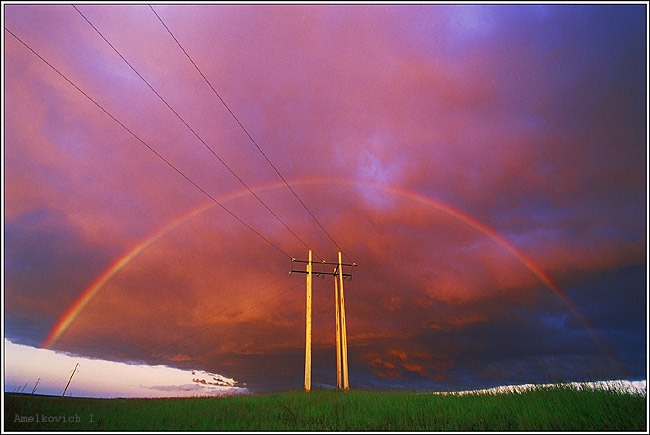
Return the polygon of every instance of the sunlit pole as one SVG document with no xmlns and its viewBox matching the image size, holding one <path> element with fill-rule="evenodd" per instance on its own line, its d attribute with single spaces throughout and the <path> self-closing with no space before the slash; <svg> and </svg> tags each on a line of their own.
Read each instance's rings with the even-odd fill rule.
<svg viewBox="0 0 650 435">
<path fill-rule="evenodd" d="M 304 386 L 305 390 L 309 392 L 311 388 L 311 329 L 312 307 L 312 251 L 309 249 L 309 260 L 307 266 L 307 275 L 306 298 L 306 337 L 305 360 L 305 379 Z"/>
<path fill-rule="evenodd" d="M 348 369 L 347 344 L 347 336 L 343 282 L 345 278 L 351 278 L 352 275 L 348 273 L 343 273 L 342 266 L 356 267 L 357 263 L 342 263 L 342 252 L 338 252 L 338 263 L 327 262 L 323 260 L 319 263 L 323 266 L 330 265 L 336 266 L 333 272 L 329 272 L 317 271 L 316 276 L 323 276 L 328 275 L 334 277 L 335 291 L 336 343 L 337 373 L 337 389 L 349 390 Z M 311 391 L 311 343 L 312 321 L 312 277 L 313 273 L 312 252 L 310 249 L 308 260 L 299 260 L 291 257 L 291 263 L 307 263 L 306 270 L 297 270 L 291 269 L 290 274 L 295 273 L 302 273 L 307 274 L 306 303 L 306 334 L 305 357 L 305 380 L 304 387 L 306 391 Z"/>
<path fill-rule="evenodd" d="M 342 355 L 343 386 L 344 390 L 349 390 L 348 373 L 347 346 L 345 311 L 344 301 L 343 280 L 342 262 L 341 252 L 338 252 L 338 263 L 340 290 L 341 317 Z"/>
<path fill-rule="evenodd" d="M 335 300 L 336 306 L 335 310 L 336 322 L 336 347 L 337 389 L 342 389 L 341 358 L 341 338 L 340 315 L 339 295 L 337 279 L 335 275 L 334 279 L 335 289 Z M 335 271 L 336 274 L 336 268 Z"/>
</svg>

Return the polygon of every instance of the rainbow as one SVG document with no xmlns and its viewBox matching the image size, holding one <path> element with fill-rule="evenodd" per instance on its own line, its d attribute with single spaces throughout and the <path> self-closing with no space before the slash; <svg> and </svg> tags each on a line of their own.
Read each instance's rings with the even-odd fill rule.
<svg viewBox="0 0 650 435">
<path fill-rule="evenodd" d="M 291 186 L 303 185 L 336 184 L 351 187 L 364 187 L 384 191 L 394 195 L 409 199 L 440 211 L 458 220 L 483 234 L 507 250 L 515 257 L 542 282 L 545 286 L 556 294 L 568 308 L 573 315 L 583 324 L 620 373 L 625 373 L 611 351 L 590 323 L 570 300 L 566 294 L 543 270 L 524 255 L 513 245 L 490 227 L 449 205 L 417 193 L 400 188 L 373 183 L 356 181 L 324 179 L 317 178 L 292 181 Z M 48 349 L 54 344 L 71 324 L 87 304 L 110 279 L 134 258 L 164 235 L 178 227 L 190 219 L 215 206 L 214 201 L 196 208 L 174 220 L 157 231 L 151 236 L 134 247 L 117 260 L 98 277 L 77 298 L 71 306 L 67 309 L 54 326 L 41 346 Z M 219 202 L 224 203 L 250 194 L 249 190 L 241 190 L 221 198 Z M 253 191 L 258 192 L 284 187 L 283 181 L 258 187 Z"/>
<path fill-rule="evenodd" d="M 79 295 L 75 301 L 63 314 L 51 330 L 41 347 L 50 348 L 75 319 L 86 305 L 109 280 L 120 270 L 124 267 L 135 257 L 165 234 L 177 227 L 186 221 L 212 207 L 214 203 L 200 206 L 178 219 L 166 225 L 147 239 L 137 245 L 117 260 L 99 276 Z"/>
<path fill-rule="evenodd" d="M 192 218 L 199 215 L 217 205 L 214 201 L 199 206 L 187 213 L 175 219 L 161 228 L 152 235 L 131 249 L 113 263 L 83 291 L 59 319 L 49 333 L 42 345 L 43 348 L 50 348 L 60 337 L 71 324 L 87 304 L 108 281 L 118 272 L 127 265 L 130 261 L 163 236 Z M 236 199 L 251 193 L 247 189 L 241 191 L 235 192 L 220 199 L 219 202 L 222 203 Z M 281 183 L 273 183 L 273 184 L 256 188 L 257 192 L 276 188 L 285 184 Z"/>
<path fill-rule="evenodd" d="M 525 256 L 513 245 L 491 228 L 454 208 L 448 205 L 419 194 L 399 188 L 383 186 L 367 185 L 367 186 L 381 189 L 399 196 L 405 197 L 417 202 L 430 206 L 451 216 L 459 220 L 482 233 L 503 247 L 519 260 L 523 265 L 539 278 L 542 283 L 556 294 L 569 309 L 571 313 L 575 316 L 591 335 L 592 337 L 609 358 L 618 372 L 625 378 L 625 370 L 617 360 L 614 354 L 585 316 L 582 315 L 578 309 L 571 301 L 565 292 L 538 266 Z"/>
</svg>

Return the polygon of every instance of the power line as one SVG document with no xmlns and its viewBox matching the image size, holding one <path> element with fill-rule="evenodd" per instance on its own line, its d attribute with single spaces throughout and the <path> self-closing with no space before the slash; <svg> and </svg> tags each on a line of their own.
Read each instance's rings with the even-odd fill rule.
<svg viewBox="0 0 650 435">
<path fill-rule="evenodd" d="M 249 139 L 263 156 L 279 177 L 322 230 L 338 249 L 347 259 L 351 261 L 350 257 L 342 249 L 320 222 L 294 190 L 271 161 L 226 103 L 190 56 L 151 5 L 149 7 L 173 39 L 202 77 L 233 118 L 241 128 Z"/>
<path fill-rule="evenodd" d="M 269 240 L 236 215 L 230 210 L 186 175 L 179 169 L 138 136 L 124 124 L 109 112 L 100 104 L 96 101 L 55 67 L 46 60 L 26 43 L 6 27 L 3 28 L 8 32 L 35 55 L 82 94 L 142 144 L 175 171 L 211 200 L 218 205 L 225 211 L 255 234 L 284 255 L 290 258 L 292 257 L 275 244 Z"/>
<path fill-rule="evenodd" d="M 120 52 L 93 24 L 74 4 L 72 6 L 92 28 L 116 53 L 131 69 L 172 112 L 194 135 L 227 170 L 253 195 L 255 199 L 259 202 L 299 241 L 308 249 L 311 249 L 267 204 L 233 171 L 230 167 L 203 139 L 181 116 L 131 64 Z"/>
</svg>

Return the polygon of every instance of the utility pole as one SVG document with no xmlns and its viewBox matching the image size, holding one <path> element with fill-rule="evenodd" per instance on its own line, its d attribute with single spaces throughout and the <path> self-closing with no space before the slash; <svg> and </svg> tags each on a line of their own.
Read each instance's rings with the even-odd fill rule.
<svg viewBox="0 0 650 435">
<path fill-rule="evenodd" d="M 349 390 L 348 374 L 347 340 L 343 286 L 343 280 L 346 278 L 351 279 L 352 275 L 343 272 L 343 266 L 348 266 L 357 267 L 356 263 L 342 263 L 341 256 L 341 251 L 338 254 L 338 263 L 331 263 L 324 260 L 320 263 L 315 264 L 336 266 L 333 272 L 315 272 L 316 277 L 327 275 L 334 277 L 335 292 L 336 340 L 337 376 L 337 389 Z M 308 260 L 298 260 L 292 257 L 292 262 L 307 263 L 306 271 L 292 269 L 290 273 L 303 273 L 307 274 L 307 296 L 306 333 L 305 390 L 310 392 L 311 386 L 311 321 L 312 305 L 311 301 L 312 291 L 312 277 L 313 273 L 312 254 L 310 249 Z"/>
<path fill-rule="evenodd" d="M 68 381 L 61 397 L 63 397 L 64 396 L 67 389 L 70 383 L 73 376 L 74 375 L 79 364 L 80 363 L 77 363 Z"/>
<path fill-rule="evenodd" d="M 40 382 L 40 378 L 38 378 L 31 392 L 31 395 L 33 395 L 36 389 L 39 382 Z"/>
<path fill-rule="evenodd" d="M 306 296 L 306 335 L 305 358 L 305 372 L 304 387 L 307 392 L 309 392 L 311 388 L 311 335 L 312 303 L 312 251 L 309 249 L 309 259 L 306 268 L 307 275 Z"/>
<path fill-rule="evenodd" d="M 337 389 L 341 390 L 342 386 L 342 378 L 341 373 L 342 368 L 341 359 L 341 334 L 340 311 L 339 292 L 338 288 L 338 284 L 336 275 L 334 275 L 335 299 L 335 309 L 336 337 L 335 341 L 336 347 Z M 334 273 L 336 274 L 338 266 L 334 269 Z"/>
<path fill-rule="evenodd" d="M 340 310 L 341 318 L 341 336 L 342 358 L 343 380 L 343 390 L 349 390 L 348 373 L 347 344 L 346 322 L 345 315 L 344 295 L 343 286 L 343 277 L 341 257 L 341 251 L 338 254 L 338 267 L 340 287 L 340 302 L 341 306 Z"/>
</svg>

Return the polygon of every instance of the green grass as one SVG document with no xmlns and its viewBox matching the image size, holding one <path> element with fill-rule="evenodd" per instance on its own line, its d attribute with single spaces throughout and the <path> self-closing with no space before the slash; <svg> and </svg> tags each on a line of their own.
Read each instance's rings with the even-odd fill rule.
<svg viewBox="0 0 650 435">
<path fill-rule="evenodd" d="M 293 391 L 274 394 L 209 398 L 128 399 L 96 399 L 5 394 L 5 431 L 106 431 L 129 430 L 146 431 L 167 430 L 230 431 L 507 431 L 647 431 L 646 397 L 601 390 L 578 390 L 567 387 L 540 388 L 525 392 L 494 394 L 444 395 L 424 393 L 353 390 L 344 393 L 333 390 Z M 71 422 L 16 422 L 16 414 L 20 417 L 38 416 L 68 416 Z"/>
</svg>

